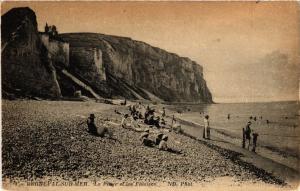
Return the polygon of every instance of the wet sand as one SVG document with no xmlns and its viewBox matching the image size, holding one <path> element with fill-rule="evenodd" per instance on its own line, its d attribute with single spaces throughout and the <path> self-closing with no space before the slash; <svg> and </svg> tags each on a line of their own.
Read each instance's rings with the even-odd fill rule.
<svg viewBox="0 0 300 191">
<path fill-rule="evenodd" d="M 235 183 L 257 185 L 262 184 L 272 186 L 277 184 L 276 188 L 290 188 L 284 180 L 248 162 L 242 161 L 239 153 L 216 145 L 193 139 L 181 134 L 163 131 L 169 136 L 168 145 L 173 148 L 182 150 L 184 154 L 175 154 L 148 147 L 142 146 L 139 137 L 141 133 L 120 127 L 121 116 L 113 112 L 115 108 L 126 113 L 127 108 L 123 106 L 95 103 L 94 101 L 84 102 L 56 101 L 4 101 L 2 103 L 2 175 L 4 182 L 8 179 L 20 182 L 28 180 L 48 179 L 61 181 L 66 180 L 79 180 L 84 179 L 90 182 L 96 180 L 101 182 L 106 180 L 118 182 L 123 181 L 139 181 L 144 183 L 151 182 L 164 185 L 171 181 L 186 181 L 198 184 L 212 183 L 223 177 L 229 177 Z M 112 131 L 116 140 L 92 136 L 86 132 L 85 120 L 91 112 L 97 116 L 96 124 L 100 126 L 106 126 Z M 149 138 L 154 138 L 155 134 L 151 133 Z"/>
</svg>

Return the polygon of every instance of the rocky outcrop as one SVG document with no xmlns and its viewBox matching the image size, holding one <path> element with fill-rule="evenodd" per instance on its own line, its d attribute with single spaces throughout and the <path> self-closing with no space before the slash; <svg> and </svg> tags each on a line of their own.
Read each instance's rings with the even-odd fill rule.
<svg viewBox="0 0 300 191">
<path fill-rule="evenodd" d="M 149 45 L 142 42 L 132 40 L 129 38 L 90 33 L 71 33 L 59 35 L 63 40 L 70 43 L 70 68 L 81 76 L 86 79 L 90 77 L 95 78 L 95 75 L 102 80 L 93 80 L 89 81 L 92 87 L 99 88 L 98 81 L 104 82 L 100 86 L 110 92 L 111 96 L 120 96 L 130 98 L 138 98 L 136 94 L 148 100 L 149 98 L 143 89 L 148 91 L 154 95 L 166 101 L 202 102 L 212 102 L 212 97 L 210 92 L 203 77 L 203 70 L 201 66 L 195 62 L 191 60 Z M 87 54 L 87 50 L 99 52 L 98 60 L 91 62 L 90 56 L 93 53 Z M 83 65 L 87 68 L 95 68 L 91 70 L 82 70 Z M 103 69 L 96 71 L 100 62 Z M 85 74 L 83 71 L 89 71 Z"/>
<path fill-rule="evenodd" d="M 60 88 L 56 78 L 56 73 L 53 65 L 49 62 L 47 50 L 41 40 L 38 33 L 35 13 L 30 8 L 13 8 L 1 17 L 2 21 L 1 32 L 2 41 L 1 39 L 2 48 L 1 52 L 2 60 L 2 89 L 8 92 L 15 92 L 15 91 L 24 96 L 28 95 L 33 96 L 37 96 L 53 98 L 57 98 L 61 96 Z"/>
</svg>

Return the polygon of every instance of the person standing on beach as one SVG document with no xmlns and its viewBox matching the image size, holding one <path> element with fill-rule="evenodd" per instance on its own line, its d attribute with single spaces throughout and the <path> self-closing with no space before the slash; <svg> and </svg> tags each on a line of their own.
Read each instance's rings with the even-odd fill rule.
<svg viewBox="0 0 300 191">
<path fill-rule="evenodd" d="M 255 152 L 256 151 L 257 141 L 258 133 L 255 132 L 251 135 L 253 135 L 253 146 L 252 151 Z"/>
<path fill-rule="evenodd" d="M 245 129 L 243 127 L 242 132 L 242 138 L 243 136 L 242 144 L 242 148 L 245 148 Z"/>
<path fill-rule="evenodd" d="M 209 115 L 205 115 L 204 121 L 204 125 L 203 138 L 205 139 L 206 138 L 210 139 L 210 130 L 209 119 Z"/>
<path fill-rule="evenodd" d="M 245 137 L 248 142 L 248 148 L 247 146 L 248 150 L 249 150 L 251 139 L 251 128 L 250 127 L 251 123 L 250 120 L 247 124 L 245 131 Z"/>
<path fill-rule="evenodd" d="M 164 118 L 166 115 L 165 107 L 161 108 L 163 109 L 162 117 Z"/>
</svg>

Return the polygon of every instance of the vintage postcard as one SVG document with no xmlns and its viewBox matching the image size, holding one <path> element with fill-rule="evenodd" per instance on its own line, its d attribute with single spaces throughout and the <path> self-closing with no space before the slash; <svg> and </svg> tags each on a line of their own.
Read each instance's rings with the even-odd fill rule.
<svg viewBox="0 0 300 191">
<path fill-rule="evenodd" d="M 1 6 L 1 84 L 2 190 L 9 190 L 208 190 L 299 190 L 300 138 L 299 113 L 300 31 L 300 3 L 296 1 L 273 2 L 265 1 L 148 1 L 2 1 Z"/>
</svg>

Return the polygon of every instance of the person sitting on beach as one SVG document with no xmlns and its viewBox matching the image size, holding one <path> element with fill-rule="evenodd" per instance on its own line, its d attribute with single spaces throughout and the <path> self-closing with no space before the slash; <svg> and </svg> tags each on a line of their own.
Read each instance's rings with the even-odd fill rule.
<svg viewBox="0 0 300 191">
<path fill-rule="evenodd" d="M 163 150 L 167 151 L 168 149 L 167 143 L 168 137 L 167 135 L 163 135 L 158 147 L 160 149 L 158 150 Z"/>
<path fill-rule="evenodd" d="M 155 144 L 158 145 L 159 145 L 164 135 L 163 133 L 159 133 L 156 138 L 155 140 Z"/>
<path fill-rule="evenodd" d="M 117 114 L 121 115 L 123 114 L 119 111 L 115 109 L 114 112 Z"/>
<path fill-rule="evenodd" d="M 90 114 L 90 115 L 87 120 L 88 130 L 88 132 L 92 134 L 96 134 L 97 132 L 97 128 L 95 124 L 95 116 L 94 114 Z"/>
<path fill-rule="evenodd" d="M 150 112 L 150 110 L 148 114 L 147 113 L 147 118 L 145 118 L 144 123 L 148 125 L 152 125 L 158 127 L 156 128 L 160 128 L 160 123 L 159 125 L 160 121 L 160 117 L 159 116 L 155 117 L 154 114 L 154 112 Z"/>
<path fill-rule="evenodd" d="M 172 130 L 176 133 L 178 133 L 182 132 L 181 125 L 178 123 L 177 122 L 175 118 L 174 117 L 172 124 L 173 122 L 172 126 Z"/>
<path fill-rule="evenodd" d="M 147 105 L 146 110 L 146 112 L 150 111 L 150 107 L 151 106 Z"/>
<path fill-rule="evenodd" d="M 121 122 L 121 127 L 126 128 L 130 127 L 131 125 L 128 120 L 130 120 L 129 115 L 127 114 L 125 114 L 122 119 Z"/>
<path fill-rule="evenodd" d="M 107 128 L 105 127 L 97 127 L 95 124 L 95 116 L 94 114 L 90 114 L 90 116 L 87 120 L 88 130 L 89 134 L 90 132 L 93 136 L 94 135 L 98 136 L 103 137 L 107 134 L 110 135 L 110 133 L 109 133 Z"/>
<path fill-rule="evenodd" d="M 251 122 L 249 121 L 246 126 L 245 132 L 245 136 L 246 142 L 248 139 L 248 148 L 247 146 L 248 150 L 249 150 L 251 139 L 251 127 L 250 129 Z"/>
<path fill-rule="evenodd" d="M 154 114 L 154 110 L 151 110 L 149 107 L 148 105 L 144 115 L 144 123 L 148 124 L 149 121 L 152 115 L 153 117 Z"/>
<path fill-rule="evenodd" d="M 149 138 L 149 130 L 146 130 L 145 132 L 141 134 L 140 140 L 141 140 L 143 145 L 146 146 L 150 147 L 154 147 L 154 142 L 150 139 Z"/>
<path fill-rule="evenodd" d="M 136 109 L 136 105 L 134 104 L 129 106 L 129 111 L 130 111 L 132 116 L 136 114 L 137 110 Z"/>
<path fill-rule="evenodd" d="M 156 127 L 159 128 L 160 128 L 160 118 L 161 117 L 157 116 L 155 117 L 153 122 Z"/>
<path fill-rule="evenodd" d="M 137 112 L 135 112 L 131 117 L 135 120 L 139 119 L 139 113 Z"/>
<path fill-rule="evenodd" d="M 162 126 L 166 125 L 166 120 L 165 122 L 164 118 L 161 119 L 161 124 Z"/>
<path fill-rule="evenodd" d="M 158 150 L 166 151 L 177 154 L 181 154 L 183 153 L 179 150 L 173 149 L 168 147 L 167 143 L 168 139 L 168 136 L 167 135 L 163 135 L 162 138 L 162 139 L 159 144 L 158 148 L 160 149 Z"/>
<path fill-rule="evenodd" d="M 256 152 L 257 140 L 257 136 L 258 138 L 259 134 L 255 132 L 254 131 L 252 135 L 253 137 L 253 146 L 252 151 L 255 152 Z"/>
<path fill-rule="evenodd" d="M 138 119 L 133 116 L 129 116 L 128 114 L 125 114 L 121 121 L 121 127 L 126 128 L 130 128 L 137 131 L 140 131 L 141 127 L 140 127 Z"/>
</svg>

